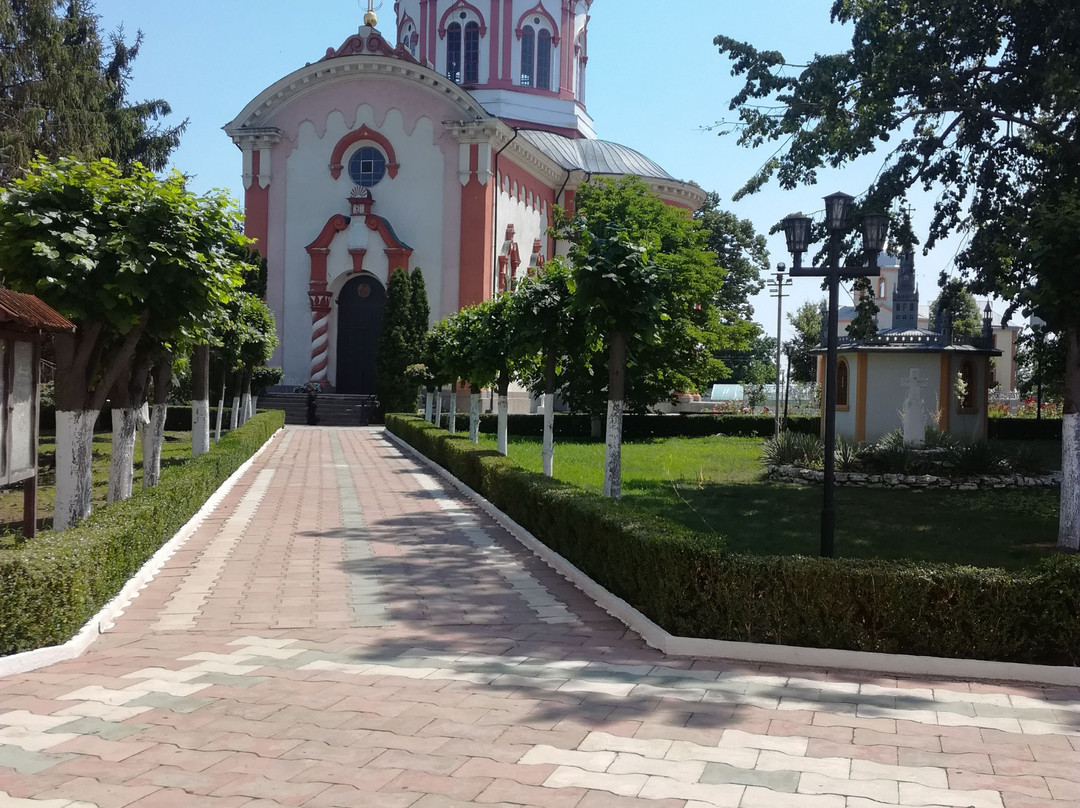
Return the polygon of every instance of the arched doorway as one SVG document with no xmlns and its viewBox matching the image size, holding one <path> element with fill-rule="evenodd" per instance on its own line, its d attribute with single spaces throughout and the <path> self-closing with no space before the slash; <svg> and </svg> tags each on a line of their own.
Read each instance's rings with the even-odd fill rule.
<svg viewBox="0 0 1080 808">
<path fill-rule="evenodd" d="M 350 279 L 344 286 L 338 296 L 336 392 L 350 394 L 376 394 L 375 360 L 386 300 L 385 288 L 374 276 L 363 274 Z"/>
</svg>

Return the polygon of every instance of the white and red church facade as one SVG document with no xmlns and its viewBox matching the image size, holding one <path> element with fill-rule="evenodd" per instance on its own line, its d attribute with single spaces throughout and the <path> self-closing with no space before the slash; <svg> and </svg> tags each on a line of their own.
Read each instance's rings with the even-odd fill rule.
<svg viewBox="0 0 1080 808">
<path fill-rule="evenodd" d="M 638 175 L 668 203 L 695 211 L 705 196 L 695 184 L 676 180 L 648 158 L 622 145 L 596 139 L 585 105 L 590 0 L 402 0 L 394 5 L 395 19 L 381 32 L 370 10 L 358 32 L 317 60 L 273 83 L 224 128 L 242 152 L 247 232 L 268 262 L 267 302 L 277 318 L 280 346 L 272 362 L 282 366 L 288 388 L 311 381 L 342 393 L 374 393 L 374 356 L 389 274 L 397 268 L 422 269 L 434 321 L 510 288 L 528 272 L 538 270 L 560 247 L 547 235 L 555 204 L 571 210 L 577 189 L 592 177 Z"/>
</svg>

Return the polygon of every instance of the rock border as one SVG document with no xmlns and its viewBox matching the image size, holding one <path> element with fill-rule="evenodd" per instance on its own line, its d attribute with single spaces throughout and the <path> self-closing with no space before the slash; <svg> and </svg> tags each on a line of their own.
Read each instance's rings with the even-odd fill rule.
<svg viewBox="0 0 1080 808">
<path fill-rule="evenodd" d="M 1043 475 L 1029 476 L 1016 474 L 1002 475 L 980 475 L 960 477 L 948 477 L 925 474 L 921 475 L 883 474 L 859 472 L 844 472 L 836 471 L 835 482 L 839 486 L 875 488 L 912 489 L 939 489 L 963 491 L 1048 488 L 1061 485 L 1062 476 L 1060 472 Z M 803 484 L 818 484 L 823 482 L 824 471 L 789 465 L 767 467 L 765 478 L 773 481 Z"/>
</svg>

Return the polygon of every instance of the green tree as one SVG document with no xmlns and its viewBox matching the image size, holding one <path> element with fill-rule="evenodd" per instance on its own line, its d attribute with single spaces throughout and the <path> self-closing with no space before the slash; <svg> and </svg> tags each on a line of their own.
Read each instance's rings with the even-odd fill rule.
<svg viewBox="0 0 1080 808">
<path fill-rule="evenodd" d="M 776 380 L 776 368 L 775 361 L 776 339 L 765 334 L 761 326 L 755 323 L 755 330 L 747 349 L 742 351 L 722 353 L 720 357 L 729 372 L 718 378 L 719 381 L 732 384 L 755 385 L 773 384 Z"/>
<path fill-rule="evenodd" d="M 703 205 L 693 216 L 700 223 L 706 235 L 706 247 L 717 255 L 717 264 L 724 270 L 723 283 L 714 302 L 720 313 L 721 321 L 728 324 L 752 320 L 753 308 L 748 300 L 765 288 L 760 273 L 769 271 L 769 256 L 764 235 L 757 233 L 752 222 L 720 208 L 720 196 L 714 192 L 709 192 Z"/>
<path fill-rule="evenodd" d="M 378 352 L 376 360 L 376 386 L 380 403 L 386 412 L 415 412 L 417 385 L 407 372 L 408 368 L 415 363 L 414 323 L 411 314 L 411 285 L 407 270 L 397 269 L 391 275 L 387 289 L 387 300 L 378 345 Z"/>
<path fill-rule="evenodd" d="M 942 278 L 942 286 L 939 294 L 930 305 L 930 326 L 932 330 L 940 330 L 942 314 L 947 311 L 951 324 L 951 328 L 954 338 L 962 339 L 979 337 L 982 332 L 982 318 L 977 304 L 973 296 L 961 280 Z"/>
<path fill-rule="evenodd" d="M 1080 17 L 1071 3 L 988 0 L 974 5 L 888 0 L 835 0 L 832 20 L 852 26 L 852 46 L 845 53 L 817 55 L 806 66 L 787 65 L 782 54 L 720 36 L 714 41 L 747 82 L 730 103 L 739 113 L 740 142 L 753 147 L 772 140 L 782 143 L 777 154 L 743 189 L 750 193 L 775 175 L 785 188 L 815 181 L 821 166 L 839 166 L 884 147 L 891 150 L 866 196 L 866 205 L 885 205 L 915 186 L 939 190 L 926 245 L 958 229 L 973 234 L 956 259 L 978 293 L 993 293 L 1042 318 L 1067 344 L 1059 549 L 1074 552 L 1080 547 L 1080 279 L 1074 267 L 1080 249 Z"/>
<path fill-rule="evenodd" d="M 473 396 L 473 405 L 470 412 L 470 439 L 478 440 L 477 425 L 479 394 L 482 389 L 494 385 L 498 399 L 498 449 L 505 455 L 507 451 L 506 420 L 509 386 L 514 376 L 514 358 L 511 352 L 511 335 L 513 331 L 511 297 L 507 292 L 488 300 L 465 308 L 458 313 L 459 339 L 462 361 L 462 376 L 470 383 Z"/>
<path fill-rule="evenodd" d="M 126 169 L 137 161 L 156 171 L 164 169 L 188 122 L 168 128 L 155 123 L 172 112 L 167 102 L 159 99 L 131 103 L 127 97 L 133 64 L 142 43 L 141 32 L 129 46 L 121 29 L 110 36 L 111 52 L 106 56 L 91 2 L 87 0 L 23 0 L 0 3 L 0 184 L 25 169 L 37 153 L 51 158 L 74 157 L 82 160 L 109 157 Z"/>
<path fill-rule="evenodd" d="M 567 356 L 583 344 L 583 325 L 580 317 L 575 317 L 571 287 L 572 271 L 559 256 L 546 263 L 542 274 L 525 277 L 513 292 L 513 305 L 515 309 L 512 351 L 517 359 L 519 377 L 533 392 L 542 396 L 544 415 L 542 458 L 543 474 L 553 477 L 553 431 L 554 397 L 561 383 L 559 370 L 567 366 Z M 530 362 L 530 357 L 535 357 L 536 362 Z"/>
<path fill-rule="evenodd" d="M 787 313 L 787 320 L 795 332 L 791 340 L 785 344 L 785 350 L 790 349 L 791 361 L 791 380 L 802 383 L 815 383 L 817 379 L 817 360 L 812 351 L 820 347 L 823 320 L 822 315 L 823 301 L 816 302 L 808 301 L 800 305 L 796 311 Z"/>
<path fill-rule="evenodd" d="M 427 333 L 430 327 L 430 309 L 423 272 L 421 268 L 415 267 L 410 274 L 410 301 L 409 308 L 413 337 L 417 352 L 414 357 L 415 361 L 422 361 L 420 356 L 423 352 Z"/>
<path fill-rule="evenodd" d="M 133 357 L 155 356 L 165 342 L 202 331 L 212 311 L 228 299 L 240 279 L 234 263 L 227 257 L 226 245 L 243 240 L 234 206 L 222 193 L 199 197 L 188 192 L 179 173 L 162 180 L 140 167 L 126 177 L 112 161 L 85 163 L 65 159 L 56 163 L 34 162 L 25 177 L 14 181 L 0 196 L 0 280 L 14 290 L 35 294 L 77 324 L 77 333 L 56 337 L 57 483 L 54 528 L 62 529 L 90 513 L 92 425 L 109 392 L 131 384 Z M 113 451 L 129 451 L 126 444 Z"/>
<path fill-rule="evenodd" d="M 854 280 L 853 291 L 856 300 L 855 309 L 855 315 L 852 321 L 846 328 L 846 333 L 850 338 L 860 341 L 870 339 L 876 336 L 879 330 L 877 320 L 879 309 L 876 303 L 873 287 L 869 278 L 861 277 Z"/>
<path fill-rule="evenodd" d="M 625 375 L 626 409 L 639 412 L 661 401 L 670 401 L 678 391 L 703 389 L 725 371 L 716 353 L 745 349 L 754 327 L 748 320 L 722 324 L 714 302 L 722 289 L 724 270 L 716 265 L 716 256 L 706 248 L 706 232 L 682 210 L 666 205 L 637 177 L 628 177 L 618 181 L 596 181 L 583 186 L 576 200 L 576 215 L 571 219 L 563 215 L 556 222 L 562 237 L 572 240 L 571 261 L 576 276 L 588 243 L 583 237 L 585 232 L 607 240 L 610 234 L 622 232 L 631 242 L 643 246 L 658 272 L 644 275 L 646 283 L 656 282 L 656 294 L 663 302 L 654 319 L 642 321 L 628 345 Z M 585 315 L 585 329 L 563 375 L 565 383 L 561 393 L 575 410 L 596 414 L 606 411 L 608 396 L 608 363 L 610 330 L 603 305 L 575 306 Z M 611 278 L 612 287 L 619 288 L 623 281 Z M 575 279 L 575 297 L 580 286 Z M 634 295 L 626 286 L 625 295 Z"/>
</svg>

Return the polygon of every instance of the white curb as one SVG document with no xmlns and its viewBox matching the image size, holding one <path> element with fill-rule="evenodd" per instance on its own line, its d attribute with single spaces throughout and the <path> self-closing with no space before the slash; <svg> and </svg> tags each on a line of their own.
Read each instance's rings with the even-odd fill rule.
<svg viewBox="0 0 1080 808">
<path fill-rule="evenodd" d="M 212 494 L 200 510 L 139 569 L 114 598 L 86 623 L 72 639 L 61 645 L 47 647 L 0 657 L 0 678 L 35 670 L 79 656 L 87 650 L 97 637 L 112 628 L 116 620 L 158 573 L 164 565 L 191 537 L 210 513 L 215 509 L 281 430 L 279 429 Z"/>
<path fill-rule="evenodd" d="M 965 659 L 957 659 L 727 641 L 675 636 L 666 631 L 625 601 L 613 594 L 584 574 L 563 557 L 547 547 L 490 502 L 387 429 L 384 434 L 397 445 L 405 449 L 472 500 L 534 554 L 596 602 L 599 606 L 639 635 L 650 646 L 672 656 L 716 658 L 760 663 L 967 680 L 1010 681 L 1053 685 L 1080 686 L 1080 667 L 1052 666 Z"/>
</svg>

